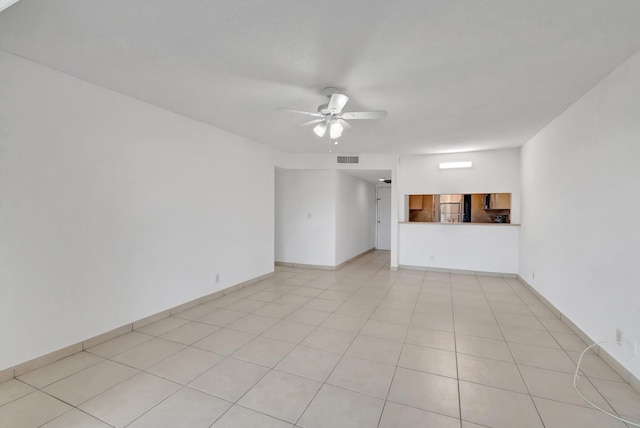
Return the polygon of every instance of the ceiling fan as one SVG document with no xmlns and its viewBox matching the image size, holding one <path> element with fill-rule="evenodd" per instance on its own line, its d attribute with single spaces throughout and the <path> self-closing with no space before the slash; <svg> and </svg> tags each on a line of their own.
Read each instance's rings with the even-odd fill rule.
<svg viewBox="0 0 640 428">
<path fill-rule="evenodd" d="M 323 137 L 328 129 L 331 140 L 340 138 L 344 129 L 352 126 L 346 120 L 360 120 L 365 119 L 369 120 L 376 119 L 381 119 L 388 115 L 386 111 L 345 112 L 343 109 L 349 100 L 349 96 L 339 93 L 335 87 L 324 88 L 323 92 L 329 99 L 328 103 L 318 106 L 317 112 L 312 112 L 281 108 L 284 110 L 317 118 L 297 126 L 304 126 L 315 125 L 313 129 L 314 133 L 320 137 Z"/>
</svg>

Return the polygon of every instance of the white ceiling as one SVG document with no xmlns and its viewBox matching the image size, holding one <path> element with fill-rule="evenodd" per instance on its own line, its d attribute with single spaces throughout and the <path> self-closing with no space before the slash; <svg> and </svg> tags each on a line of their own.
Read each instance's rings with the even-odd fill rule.
<svg viewBox="0 0 640 428">
<path fill-rule="evenodd" d="M 23 0 L 0 12 L 0 49 L 138 99 L 289 152 L 326 153 L 329 143 L 316 137 L 309 128 L 294 127 L 308 118 L 279 110 L 278 106 L 311 111 L 326 100 L 320 93 L 325 86 L 336 86 L 352 98 L 345 110 L 385 109 L 389 116 L 381 121 L 354 121 L 341 138 L 338 153 L 436 153 L 520 146 L 640 47 L 640 0 L 394 0 L 305 1 L 301 0 L 108 0 Z"/>
</svg>

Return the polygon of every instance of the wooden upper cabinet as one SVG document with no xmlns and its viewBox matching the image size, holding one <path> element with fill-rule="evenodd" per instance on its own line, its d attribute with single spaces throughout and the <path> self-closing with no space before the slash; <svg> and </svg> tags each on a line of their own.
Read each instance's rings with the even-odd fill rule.
<svg viewBox="0 0 640 428">
<path fill-rule="evenodd" d="M 412 210 L 422 210 L 423 208 L 423 195 L 410 195 L 409 198 L 409 209 Z"/>
<path fill-rule="evenodd" d="M 511 201 L 511 193 L 497 193 L 491 195 L 491 209 L 510 209 Z"/>
</svg>

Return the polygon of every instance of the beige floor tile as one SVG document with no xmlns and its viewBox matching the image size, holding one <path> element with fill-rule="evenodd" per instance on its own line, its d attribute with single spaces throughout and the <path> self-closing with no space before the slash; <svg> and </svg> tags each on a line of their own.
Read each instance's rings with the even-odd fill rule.
<svg viewBox="0 0 640 428">
<path fill-rule="evenodd" d="M 258 284 L 252 284 L 251 286 L 247 286 L 243 288 L 236 290 L 228 294 L 229 295 L 236 298 L 243 299 L 252 295 L 262 290 L 262 288 L 257 288 L 257 286 L 264 285 L 266 286 L 266 281 L 263 281 Z"/>
<path fill-rule="evenodd" d="M 345 355 L 335 368 L 332 373 L 326 381 L 326 383 L 354 391 L 363 393 L 381 398 L 386 399 L 396 367 L 376 362 L 348 356 Z"/>
<path fill-rule="evenodd" d="M 188 386 L 192 388 L 224 399 L 228 401 L 235 402 L 241 397 L 263 377 L 269 370 L 268 368 L 247 362 L 238 360 L 231 358 L 227 358 L 216 365 L 192 381 Z"/>
<path fill-rule="evenodd" d="M 387 401 L 384 408 L 378 428 L 397 428 L 420 427 L 455 428 L 460 428 L 460 420 L 435 413 Z"/>
<path fill-rule="evenodd" d="M 0 406 L 1 406 L 33 392 L 36 390 L 33 387 L 19 380 L 13 379 L 2 383 L 0 383 Z"/>
<path fill-rule="evenodd" d="M 266 305 L 266 302 L 256 300 L 248 299 L 243 299 L 238 301 L 227 306 L 226 309 L 243 312 L 250 313 Z"/>
<path fill-rule="evenodd" d="M 344 353 L 348 348 L 356 335 L 322 327 L 318 327 L 313 331 L 300 343 L 303 345 L 331 352 L 340 353 Z"/>
<path fill-rule="evenodd" d="M 175 317 L 168 317 L 152 323 L 151 323 L 136 329 L 135 331 L 152 336 L 159 336 L 183 325 L 188 323 L 189 321 L 183 318 Z"/>
<path fill-rule="evenodd" d="M 501 326 L 509 326 L 540 330 L 546 331 L 545 326 L 534 316 L 530 316 L 520 315 L 505 313 L 496 313 L 495 315 L 498 322 Z"/>
<path fill-rule="evenodd" d="M 338 307 L 342 305 L 343 301 L 329 300 L 319 298 L 315 298 L 303 306 L 304 309 L 317 310 L 315 311 L 331 312 L 335 311 Z"/>
<path fill-rule="evenodd" d="M 189 323 L 163 334 L 160 338 L 187 345 L 191 345 L 196 342 L 206 337 L 220 329 L 221 327 L 195 322 L 189 322 Z"/>
<path fill-rule="evenodd" d="M 384 339 L 362 335 L 358 335 L 353 342 L 345 354 L 355 357 L 379 362 L 390 365 L 397 365 L 402 347 L 401 343 Z"/>
<path fill-rule="evenodd" d="M 145 369 L 182 350 L 185 346 L 181 344 L 163 339 L 156 338 L 143 343 L 111 358 L 114 361 L 139 369 Z"/>
<path fill-rule="evenodd" d="M 95 397 L 81 405 L 80 409 L 97 418 L 119 428 L 125 426 L 180 389 L 180 385 L 146 373 L 140 373 Z"/>
<path fill-rule="evenodd" d="M 455 330 L 456 334 L 461 334 L 470 336 L 474 336 L 497 340 L 504 340 L 501 330 L 496 323 L 457 321 L 456 319 L 455 326 Z"/>
<path fill-rule="evenodd" d="M 456 356 L 455 352 L 409 344 L 405 344 L 403 348 L 397 366 L 406 368 L 454 378 L 457 376 L 456 361 Z"/>
<path fill-rule="evenodd" d="M 278 419 L 273 418 L 264 414 L 236 405 L 234 405 L 231 409 L 224 414 L 220 419 L 213 424 L 211 428 L 293 428 L 293 425 Z"/>
<path fill-rule="evenodd" d="M 37 388 L 42 388 L 65 377 L 78 372 L 86 368 L 96 364 L 104 360 L 103 358 L 84 352 L 80 352 L 27 373 L 17 378 Z"/>
<path fill-rule="evenodd" d="M 366 318 L 355 318 L 348 316 L 333 313 L 320 325 L 323 327 L 330 328 L 351 333 L 358 333 L 363 327 L 367 320 Z"/>
<path fill-rule="evenodd" d="M 563 333 L 551 332 L 551 334 L 561 347 L 566 351 L 581 352 L 588 347 L 578 336 L 573 333 L 567 334 Z"/>
<path fill-rule="evenodd" d="M 238 320 L 231 323 L 227 327 L 232 329 L 258 335 L 262 333 L 274 325 L 278 323 L 278 319 L 253 314 L 249 314 L 244 317 Z"/>
<path fill-rule="evenodd" d="M 148 372 L 158 376 L 183 385 L 188 383 L 209 369 L 224 358 L 222 355 L 206 351 L 192 347 L 188 347 L 163 360 L 147 369 Z"/>
<path fill-rule="evenodd" d="M 548 348 L 514 343 L 509 343 L 509 347 L 517 364 L 571 373 L 575 372 L 575 364 L 563 350 L 559 349 Z"/>
<path fill-rule="evenodd" d="M 531 397 L 527 395 L 467 382 L 460 381 L 460 394 L 462 419 L 476 423 L 496 428 L 543 428 L 543 424 L 539 417 Z"/>
<path fill-rule="evenodd" d="M 493 313 L 489 307 L 484 307 L 478 308 L 473 305 L 454 305 L 454 314 L 455 320 L 460 322 L 464 321 L 469 322 L 476 322 L 497 323 Z"/>
<path fill-rule="evenodd" d="M 360 332 L 360 334 L 394 341 L 403 342 L 407 331 L 407 325 L 403 324 L 399 324 L 375 320 L 368 320 L 365 324 Z"/>
<path fill-rule="evenodd" d="M 139 370 L 117 363 L 110 361 L 104 361 L 86 369 L 67 377 L 44 388 L 43 391 L 56 397 L 74 406 L 77 406 L 114 386 L 139 373 Z"/>
<path fill-rule="evenodd" d="M 274 339 L 282 340 L 296 344 L 300 343 L 303 339 L 313 331 L 314 327 L 310 325 L 283 320 L 271 327 L 261 335 Z"/>
<path fill-rule="evenodd" d="M 224 327 L 241 318 L 247 315 L 245 312 L 236 311 L 220 308 L 204 316 L 197 319 L 198 322 L 203 323 Z"/>
<path fill-rule="evenodd" d="M 494 313 L 508 313 L 518 315 L 530 316 L 534 316 L 530 309 L 523 303 L 517 302 L 518 303 L 500 302 L 490 302 L 490 305 Z"/>
<path fill-rule="evenodd" d="M 43 425 L 42 428 L 111 428 L 111 426 L 83 412 L 76 409 L 73 409 L 68 412 Z"/>
<path fill-rule="evenodd" d="M 286 317 L 285 320 L 294 322 L 298 322 L 310 325 L 316 326 L 321 324 L 330 314 L 330 313 L 322 311 L 317 311 L 303 308 L 297 310 L 291 314 Z"/>
<path fill-rule="evenodd" d="M 201 304 L 188 309 L 177 313 L 173 316 L 193 321 L 206 315 L 214 312 L 217 308 L 205 304 Z"/>
<path fill-rule="evenodd" d="M 322 290 L 320 289 L 308 287 L 302 286 L 304 287 L 300 287 L 290 293 L 294 295 L 313 298 L 317 297 L 318 295 L 322 293 Z"/>
<path fill-rule="evenodd" d="M 445 294 L 438 294 L 430 292 L 426 293 L 421 293 L 416 304 L 416 308 L 418 308 L 424 304 L 433 304 L 451 307 L 452 303 L 452 299 L 448 290 Z"/>
<path fill-rule="evenodd" d="M 273 303 L 285 305 L 294 307 L 298 308 L 303 305 L 309 302 L 313 298 L 309 297 L 301 296 L 293 294 L 288 294 L 283 296 L 282 296 L 274 301 Z"/>
<path fill-rule="evenodd" d="M 517 366 L 513 363 L 500 361 L 486 358 L 462 354 L 459 354 L 457 359 L 458 365 L 458 373 L 459 379 L 471 382 L 526 394 L 528 393 Z"/>
<path fill-rule="evenodd" d="M 453 333 L 447 331 L 437 330 L 413 325 L 409 327 L 405 341 L 407 343 L 441 349 L 451 351 L 455 351 L 455 342 Z"/>
<path fill-rule="evenodd" d="M 363 318 L 368 319 L 376 308 L 376 304 L 370 304 L 354 303 L 351 301 L 347 301 L 338 308 L 333 312 L 335 314 L 348 316 L 356 318 Z"/>
<path fill-rule="evenodd" d="M 346 301 L 353 293 L 349 292 L 336 291 L 332 289 L 328 289 L 317 296 L 318 299 L 329 300 L 335 301 L 342 302 Z"/>
<path fill-rule="evenodd" d="M 223 328 L 195 343 L 192 346 L 209 351 L 224 355 L 230 355 L 257 336 L 255 335 L 226 328 Z"/>
<path fill-rule="evenodd" d="M 527 303 L 529 308 L 535 316 L 539 318 L 539 319 L 544 318 L 559 319 L 559 317 L 544 304 L 541 302 L 537 301 L 533 304 Z"/>
<path fill-rule="evenodd" d="M 299 345 L 286 356 L 275 368 L 279 370 L 294 374 L 317 381 L 324 382 L 337 364 L 342 355 L 305 346 Z"/>
<path fill-rule="evenodd" d="M 511 352 L 509 348 L 504 340 L 497 340 L 468 335 L 456 334 L 456 342 L 457 352 L 472 355 L 509 362 L 514 362 Z"/>
<path fill-rule="evenodd" d="M 250 299 L 265 302 L 265 303 L 272 302 L 278 298 L 282 296 L 282 293 L 266 290 L 265 290 L 258 292 L 248 297 Z"/>
<path fill-rule="evenodd" d="M 623 383 L 594 378 L 589 378 L 595 387 L 620 416 L 624 416 L 634 418 L 633 422 L 640 423 L 640 394 L 636 391 L 627 383 Z"/>
<path fill-rule="evenodd" d="M 231 304 L 232 304 L 240 300 L 239 298 L 232 296 L 228 295 L 224 295 L 211 300 L 205 303 L 206 305 L 218 308 L 225 308 Z"/>
<path fill-rule="evenodd" d="M 553 348 L 560 348 L 560 346 L 552 335 L 546 331 L 542 330 L 537 330 L 506 325 L 502 325 L 501 328 L 503 334 L 506 341 L 511 342 Z"/>
<path fill-rule="evenodd" d="M 402 324 L 406 325 L 410 323 L 411 321 L 412 312 L 395 309 L 391 309 L 377 308 L 373 313 L 370 318 L 370 319 L 387 322 Z"/>
<path fill-rule="evenodd" d="M 156 406 L 129 425 L 128 428 L 207 428 L 222 415 L 225 411 L 231 407 L 232 403 L 189 388 L 183 388 Z"/>
<path fill-rule="evenodd" d="M 234 358 L 269 367 L 273 367 L 289 353 L 296 345 L 292 343 L 260 336 L 254 339 L 232 354 Z"/>
<path fill-rule="evenodd" d="M 305 428 L 324 428 L 329 427 L 352 428 L 376 428 L 385 402 L 377 398 L 325 384 L 313 400 L 300 419 L 299 425 Z"/>
<path fill-rule="evenodd" d="M 538 398 L 534 398 L 535 403 L 544 423 L 545 428 L 566 428 L 570 427 L 591 428 L 626 428 L 625 424 L 610 417 L 601 412 L 594 409 L 576 406 L 569 404 Z"/>
<path fill-rule="evenodd" d="M 617 382 L 624 382 L 624 379 L 607 364 L 597 355 L 592 353 L 585 353 L 582 359 L 580 367 L 581 372 L 590 377 L 614 381 Z M 575 364 L 578 362 L 581 352 L 567 351 L 568 355 Z"/>
<path fill-rule="evenodd" d="M 541 318 L 540 321 L 545 327 L 549 332 L 553 332 L 570 334 L 574 332 L 561 320 L 553 318 Z"/>
<path fill-rule="evenodd" d="M 463 420 L 461 424 L 461 428 L 491 428 L 484 425 L 481 425 L 466 421 Z"/>
<path fill-rule="evenodd" d="M 458 390 L 457 381 L 454 379 L 422 372 L 402 368 L 398 367 L 396 371 L 391 387 L 388 398 L 389 401 L 438 413 L 456 418 L 460 417 L 459 413 Z"/>
<path fill-rule="evenodd" d="M 279 304 L 275 303 L 268 303 L 268 304 L 255 311 L 254 310 L 254 314 L 273 318 L 280 320 L 286 317 L 295 311 L 296 311 L 296 307 L 292 306 Z"/>
<path fill-rule="evenodd" d="M 576 392 L 573 385 L 573 374 L 524 366 L 520 366 L 520 371 L 528 388 L 529 392 L 532 396 L 553 400 L 585 407 L 589 406 Z M 604 399 L 587 378 L 580 377 L 577 384 L 580 392 L 597 405 L 608 411 L 612 410 Z"/>
<path fill-rule="evenodd" d="M 131 332 L 117 337 L 108 341 L 87 349 L 87 352 L 106 358 L 110 358 L 140 344 L 153 339 L 153 337 L 136 332 Z"/>
<path fill-rule="evenodd" d="M 238 404 L 243 406 L 292 423 L 296 422 L 316 394 L 320 387 L 321 383 L 287 373 L 273 370 L 265 376 L 239 400 Z"/>
<path fill-rule="evenodd" d="M 15 428 L 35 428 L 63 414 L 73 408 L 57 399 L 50 396 L 39 391 L 36 391 L 29 394 L 0 407 L 0 427 Z"/>
<path fill-rule="evenodd" d="M 380 308 L 389 309 L 395 309 L 405 311 L 413 311 L 416 304 L 416 300 L 408 300 L 396 298 L 391 298 L 387 297 L 382 300 L 379 306 Z"/>
</svg>

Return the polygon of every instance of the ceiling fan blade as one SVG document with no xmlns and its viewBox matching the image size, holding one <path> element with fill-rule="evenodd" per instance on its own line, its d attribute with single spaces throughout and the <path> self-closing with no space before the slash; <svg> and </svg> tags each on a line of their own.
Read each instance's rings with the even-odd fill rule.
<svg viewBox="0 0 640 428">
<path fill-rule="evenodd" d="M 350 128 L 352 127 L 349 123 L 342 119 L 338 119 L 338 123 L 339 123 L 345 128 Z"/>
<path fill-rule="evenodd" d="M 277 109 L 282 110 L 300 114 L 302 114 L 310 116 L 324 118 L 324 115 L 318 112 L 310 112 L 297 110 L 286 108 L 279 108 Z"/>
<path fill-rule="evenodd" d="M 298 125 L 295 127 L 303 127 L 305 126 L 314 124 L 319 123 L 325 121 L 325 119 L 323 118 L 319 119 L 315 119 Z"/>
<path fill-rule="evenodd" d="M 381 119 L 387 116 L 387 111 L 367 111 L 365 112 L 344 112 L 339 116 L 343 119 L 349 120 L 366 119 Z"/>
<path fill-rule="evenodd" d="M 327 108 L 332 114 L 336 114 L 340 113 L 346 104 L 349 100 L 349 97 L 343 94 L 336 93 L 332 94 L 328 104 Z"/>
</svg>

